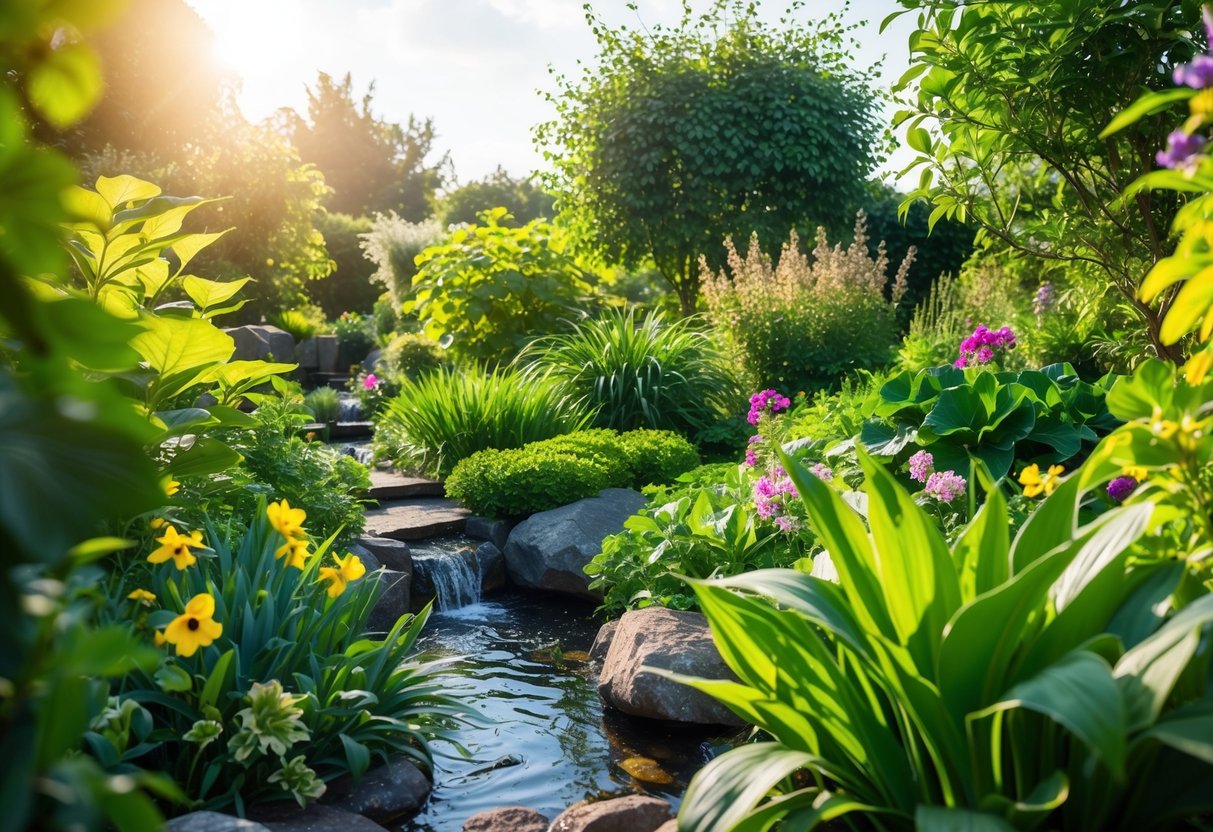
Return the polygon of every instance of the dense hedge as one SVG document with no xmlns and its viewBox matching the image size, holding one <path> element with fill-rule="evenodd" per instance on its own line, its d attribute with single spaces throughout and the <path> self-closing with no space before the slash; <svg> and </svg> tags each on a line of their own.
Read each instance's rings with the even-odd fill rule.
<svg viewBox="0 0 1213 832">
<path fill-rule="evenodd" d="M 608 487 L 638 487 L 651 483 L 665 484 L 701 463 L 693 445 L 680 435 L 669 431 L 637 430 L 620 434 L 608 428 L 576 432 L 532 443 L 515 450 L 482 450 L 458 462 L 446 482 L 447 494 L 479 514 L 490 517 L 519 516 L 549 509 L 591 496 Z"/>
</svg>

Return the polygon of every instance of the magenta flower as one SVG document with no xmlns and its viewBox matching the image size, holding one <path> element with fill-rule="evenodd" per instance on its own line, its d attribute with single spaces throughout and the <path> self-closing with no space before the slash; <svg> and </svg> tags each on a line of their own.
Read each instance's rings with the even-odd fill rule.
<svg viewBox="0 0 1213 832">
<path fill-rule="evenodd" d="M 379 380 L 375 374 L 371 373 L 366 376 L 364 380 L 364 388 L 368 390 L 374 390 L 379 384 Z"/>
<path fill-rule="evenodd" d="M 1109 482 L 1106 488 L 1107 493 L 1111 499 L 1120 504 L 1131 495 L 1138 485 L 1138 481 L 1133 476 L 1122 476 L 1114 479 Z"/>
<path fill-rule="evenodd" d="M 833 479 L 833 471 L 823 462 L 818 462 L 809 469 L 812 474 L 822 481 L 829 481 Z"/>
<path fill-rule="evenodd" d="M 924 490 L 925 493 L 944 503 L 950 503 L 965 493 L 967 482 L 963 477 L 950 470 L 949 471 L 932 473 L 927 480 Z"/>
<path fill-rule="evenodd" d="M 763 437 L 760 433 L 750 437 L 748 441 L 748 446 L 745 455 L 745 464 L 750 467 L 757 466 L 757 454 L 754 446 L 762 444 Z"/>
<path fill-rule="evenodd" d="M 798 530 L 799 524 L 795 518 L 785 515 L 781 515 L 774 519 L 775 525 L 782 531 L 786 533 L 792 533 Z"/>
<path fill-rule="evenodd" d="M 785 410 L 791 406 L 791 400 L 772 389 L 768 389 L 755 394 L 750 398 L 750 410 L 746 420 L 752 425 L 757 425 L 762 415 L 766 413 L 774 414 Z"/>
<path fill-rule="evenodd" d="M 911 479 L 924 484 L 933 472 L 933 455 L 923 449 L 911 456 L 908 462 L 910 475 Z"/>
<path fill-rule="evenodd" d="M 1175 169 L 1182 168 L 1187 168 L 1194 164 L 1197 156 L 1206 144 L 1206 139 L 1199 135 L 1186 133 L 1182 130 L 1177 130 L 1170 132 L 1166 151 L 1157 152 L 1155 158 L 1157 163 L 1162 167 Z"/>
<path fill-rule="evenodd" d="M 961 342 L 958 359 L 954 363 L 954 367 L 963 368 L 988 363 L 996 357 L 999 351 L 1009 350 L 1015 346 L 1016 337 L 1007 325 L 994 332 L 984 325 L 979 325 L 972 334 Z"/>
</svg>

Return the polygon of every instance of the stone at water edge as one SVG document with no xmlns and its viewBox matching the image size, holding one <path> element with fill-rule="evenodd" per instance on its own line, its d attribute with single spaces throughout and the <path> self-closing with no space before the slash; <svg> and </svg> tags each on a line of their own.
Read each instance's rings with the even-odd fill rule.
<svg viewBox="0 0 1213 832">
<path fill-rule="evenodd" d="M 589 652 L 589 657 L 591 661 L 600 663 L 604 661 L 610 646 L 612 640 L 618 627 L 618 620 L 612 620 L 602 625 L 597 634 Z"/>
<path fill-rule="evenodd" d="M 474 553 L 481 579 L 481 589 L 482 595 L 504 588 L 506 583 L 506 573 L 504 555 L 492 541 L 486 541 L 476 548 Z"/>
<path fill-rule="evenodd" d="M 507 520 L 492 520 L 478 515 L 474 515 L 468 518 L 464 533 L 470 537 L 493 543 L 499 549 L 504 549 L 510 533 L 515 525 Z"/>
<path fill-rule="evenodd" d="M 411 551 L 407 543 L 389 538 L 373 537 L 362 537 L 357 540 L 356 544 L 372 554 L 380 563 L 390 569 L 412 575 L 413 569 Z"/>
<path fill-rule="evenodd" d="M 410 612 L 412 573 L 382 568 L 379 559 L 362 545 L 361 541 L 350 546 L 349 551 L 359 557 L 366 569 L 365 580 L 377 580 L 381 582 L 382 590 L 368 618 L 367 625 L 367 632 L 388 633 L 402 614 Z"/>
<path fill-rule="evenodd" d="M 637 795 L 632 795 L 599 802 L 578 804 L 568 808 L 553 821 L 549 832 L 653 832 L 674 816 L 671 807 L 666 801 L 656 798 Z"/>
<path fill-rule="evenodd" d="M 397 756 L 386 763 L 365 773 L 357 785 L 349 774 L 329 783 L 325 794 L 321 799 L 322 804 L 360 815 L 376 822 L 385 824 L 415 814 L 428 798 L 431 788 L 430 781 L 407 757 Z"/>
<path fill-rule="evenodd" d="M 302 810 L 294 803 L 280 803 L 250 808 L 250 814 L 255 816 L 268 832 L 384 832 L 384 827 L 363 816 L 330 806 L 311 804 Z"/>
<path fill-rule="evenodd" d="M 497 808 L 478 813 L 467 819 L 463 826 L 463 832 L 547 832 L 550 823 L 547 817 L 530 808 L 518 806 L 511 806 Z"/>
<path fill-rule="evenodd" d="M 601 491 L 598 496 L 584 499 L 552 510 L 536 513 L 520 523 L 511 533 L 504 550 L 506 566 L 512 581 L 521 587 L 559 592 L 597 601 L 603 600 L 601 593 L 589 589 L 590 578 L 582 570 L 600 550 L 603 538 L 623 530 L 623 523 L 648 502 L 642 494 L 628 489 L 609 488 Z"/>
<path fill-rule="evenodd" d="M 746 724 L 731 711 L 706 694 L 648 671 L 645 667 L 655 667 L 701 678 L 737 681 L 736 677 L 723 661 L 713 642 L 707 621 L 701 613 L 669 610 L 661 607 L 649 607 L 627 612 L 620 618 L 599 674 L 598 691 L 607 705 L 634 716 L 693 724 L 739 726 Z"/>
<path fill-rule="evenodd" d="M 267 828 L 260 823 L 212 811 L 199 811 L 180 816 L 169 820 L 166 825 L 167 832 L 270 832 Z"/>
</svg>

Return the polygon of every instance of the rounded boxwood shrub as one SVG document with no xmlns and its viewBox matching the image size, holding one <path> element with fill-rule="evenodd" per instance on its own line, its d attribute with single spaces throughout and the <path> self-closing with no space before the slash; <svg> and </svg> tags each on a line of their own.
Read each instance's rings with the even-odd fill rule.
<svg viewBox="0 0 1213 832">
<path fill-rule="evenodd" d="M 681 435 L 669 431 L 641 429 L 624 433 L 619 436 L 619 442 L 633 469 L 633 481 L 637 487 L 652 484 L 668 484 L 684 473 L 698 467 L 702 462 L 694 445 Z"/>
<path fill-rule="evenodd" d="M 686 439 L 668 431 L 642 430 L 619 434 L 607 428 L 576 432 L 528 444 L 520 449 L 480 451 L 459 461 L 446 481 L 446 493 L 477 513 L 486 516 L 518 516 L 555 508 L 596 494 L 606 487 L 638 487 L 650 482 L 667 483 L 699 464 L 698 454 Z"/>
<path fill-rule="evenodd" d="M 389 374 L 412 378 L 416 378 L 424 373 L 449 365 L 448 358 L 437 343 L 424 335 L 412 333 L 402 333 L 395 336 L 384 349 L 379 362 Z"/>
</svg>

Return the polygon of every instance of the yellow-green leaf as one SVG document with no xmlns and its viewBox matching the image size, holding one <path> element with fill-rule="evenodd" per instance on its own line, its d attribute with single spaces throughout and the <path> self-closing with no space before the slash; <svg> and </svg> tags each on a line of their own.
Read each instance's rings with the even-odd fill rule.
<svg viewBox="0 0 1213 832">
<path fill-rule="evenodd" d="M 96 189 L 115 211 L 133 201 L 149 199 L 160 194 L 161 190 L 158 186 L 126 174 L 115 177 L 99 177 L 96 183 Z"/>
<path fill-rule="evenodd" d="M 60 129 L 69 127 L 87 115 L 100 98 L 103 88 L 98 59 L 90 47 L 80 43 L 72 43 L 47 53 L 43 60 L 33 66 L 28 73 L 27 89 L 31 103 L 48 122 Z"/>
</svg>

